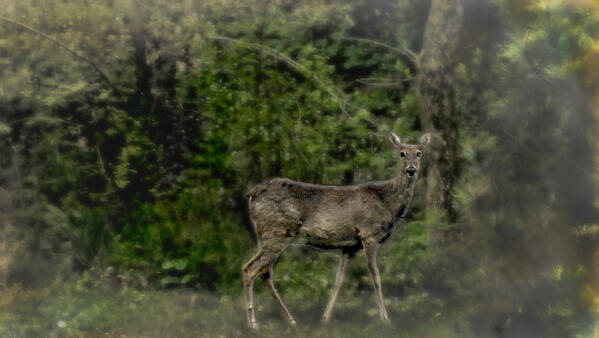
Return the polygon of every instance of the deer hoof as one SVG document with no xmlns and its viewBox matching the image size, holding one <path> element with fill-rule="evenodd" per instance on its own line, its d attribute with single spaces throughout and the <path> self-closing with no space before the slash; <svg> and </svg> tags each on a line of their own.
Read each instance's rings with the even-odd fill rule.
<svg viewBox="0 0 599 338">
<path fill-rule="evenodd" d="M 257 322 L 252 322 L 248 324 L 249 328 L 256 330 L 260 327 L 259 326 Z"/>
</svg>

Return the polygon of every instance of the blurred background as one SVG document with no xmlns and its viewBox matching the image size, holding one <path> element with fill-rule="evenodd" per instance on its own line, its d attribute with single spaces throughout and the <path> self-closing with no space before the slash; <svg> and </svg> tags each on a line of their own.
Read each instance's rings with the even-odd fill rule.
<svg viewBox="0 0 599 338">
<path fill-rule="evenodd" d="M 599 2 L 595 0 L 301 0 L 179 0 L 0 0 L 0 337 L 202 337 L 254 335 L 246 327 L 240 266 L 254 253 L 256 245 L 244 193 L 255 184 L 276 175 L 320 184 L 351 184 L 390 178 L 395 174 L 397 158 L 386 138 L 391 130 L 410 144 L 425 131 L 433 132 L 433 145 L 426 155 L 408 221 L 382 246 L 379 263 L 391 324 L 380 322 L 362 253 L 352 264 L 329 326 L 318 323 L 333 285 L 338 253 L 320 253 L 298 244 L 287 249 L 277 266 L 275 283 L 300 324 L 289 329 L 264 284 L 256 282 L 260 336 L 551 337 L 599 337 Z"/>
</svg>

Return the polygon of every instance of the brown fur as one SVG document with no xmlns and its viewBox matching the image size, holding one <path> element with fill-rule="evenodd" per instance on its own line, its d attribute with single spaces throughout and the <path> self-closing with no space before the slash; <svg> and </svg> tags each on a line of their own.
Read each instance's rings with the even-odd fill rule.
<svg viewBox="0 0 599 338">
<path fill-rule="evenodd" d="M 401 155 L 399 172 L 394 179 L 347 186 L 335 186 L 304 183 L 286 178 L 277 178 L 266 181 L 253 187 L 247 194 L 250 217 L 255 226 L 259 247 L 258 253 L 244 265 L 243 271 L 249 322 L 250 327 L 257 327 L 253 305 L 253 280 L 258 275 L 262 275 L 267 281 L 274 297 L 278 300 L 289 321 L 296 323 L 279 296 L 272 281 L 273 275 L 273 267 L 282 251 L 296 238 L 302 238 L 304 243 L 319 249 L 340 249 L 343 253 L 336 280 L 335 290 L 323 317 L 326 322 L 330 317 L 334 302 L 344 277 L 345 268 L 349 259 L 360 249 L 365 249 L 375 289 L 375 294 L 382 320 L 388 319 L 383 302 L 378 271 L 376 264 L 376 254 L 379 244 L 386 240 L 405 216 L 412 200 L 414 184 L 418 174 L 422 150 L 430 139 L 427 133 L 421 140 L 421 144 L 415 145 L 401 144 L 397 136 L 391 132 L 389 139 Z M 409 170 L 414 170 L 413 176 L 408 174 Z"/>
</svg>

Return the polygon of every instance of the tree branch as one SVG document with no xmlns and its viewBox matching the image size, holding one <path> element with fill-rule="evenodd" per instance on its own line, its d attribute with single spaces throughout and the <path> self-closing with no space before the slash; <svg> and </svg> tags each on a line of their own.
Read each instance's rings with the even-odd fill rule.
<svg viewBox="0 0 599 338">
<path fill-rule="evenodd" d="M 90 65 L 111 88 L 117 93 L 119 92 L 115 85 L 112 83 L 108 77 L 93 61 L 70 48 L 63 43 L 48 35 L 22 23 L 6 17 L 0 15 L 0 20 L 16 25 L 28 31 L 38 35 L 56 44 L 68 52 L 73 56 L 78 59 L 85 62 Z"/>
<path fill-rule="evenodd" d="M 346 109 L 348 105 L 348 101 L 344 98 L 345 94 L 342 90 L 324 79 L 304 66 L 285 54 L 268 46 L 258 44 L 221 36 L 213 36 L 209 39 L 217 40 L 244 46 L 244 47 L 258 51 L 261 51 L 265 54 L 285 63 L 303 75 L 307 78 L 315 80 L 318 83 L 337 101 L 341 110 L 347 115 L 349 115 Z"/>
<path fill-rule="evenodd" d="M 361 84 L 378 87 L 391 87 L 399 85 L 409 82 L 413 80 L 414 79 L 410 77 L 410 78 L 401 79 L 389 78 L 360 78 L 356 80 L 355 81 Z"/>
<path fill-rule="evenodd" d="M 396 53 L 404 56 L 408 58 L 415 66 L 419 66 L 419 58 L 417 54 L 405 46 L 401 46 L 398 48 L 382 42 L 374 40 L 363 38 L 345 37 L 341 37 L 340 40 L 353 41 L 363 43 L 373 44 L 373 45 L 387 49 L 388 49 Z"/>
</svg>

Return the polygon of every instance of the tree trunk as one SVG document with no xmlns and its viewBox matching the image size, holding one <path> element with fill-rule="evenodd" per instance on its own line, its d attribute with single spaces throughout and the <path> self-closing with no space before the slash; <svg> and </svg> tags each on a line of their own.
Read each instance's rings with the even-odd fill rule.
<svg viewBox="0 0 599 338">
<path fill-rule="evenodd" d="M 455 74 L 454 70 L 457 63 L 457 55 L 463 19 L 464 7 L 463 0 L 432 0 L 423 40 L 423 46 L 419 57 L 420 75 L 419 87 L 422 113 L 421 122 L 424 130 L 432 134 L 431 150 L 428 157 L 426 183 L 426 199 L 428 208 L 445 210 L 450 220 L 455 220 L 456 214 L 452 206 L 452 188 L 460 172 L 458 114 L 456 103 L 455 84 Z"/>
<path fill-rule="evenodd" d="M 592 287 L 594 297 L 599 296 L 599 233 L 595 233 L 592 245 L 591 262 L 590 267 L 591 275 L 589 279 Z M 591 140 L 596 139 L 599 134 L 599 85 L 597 81 L 589 81 L 585 83 L 594 83 L 595 85 L 587 89 L 591 98 L 589 106 L 591 110 L 594 121 L 594 129 L 592 133 Z M 592 147 L 594 147 L 595 155 L 595 172 L 599 172 L 599 144 L 592 142 Z M 594 204 L 599 206 L 599 180 L 596 175 L 594 180 L 595 186 L 595 197 Z M 599 75 L 595 77 L 599 80 Z M 588 72 L 588 74 L 593 74 L 592 72 Z"/>
</svg>

